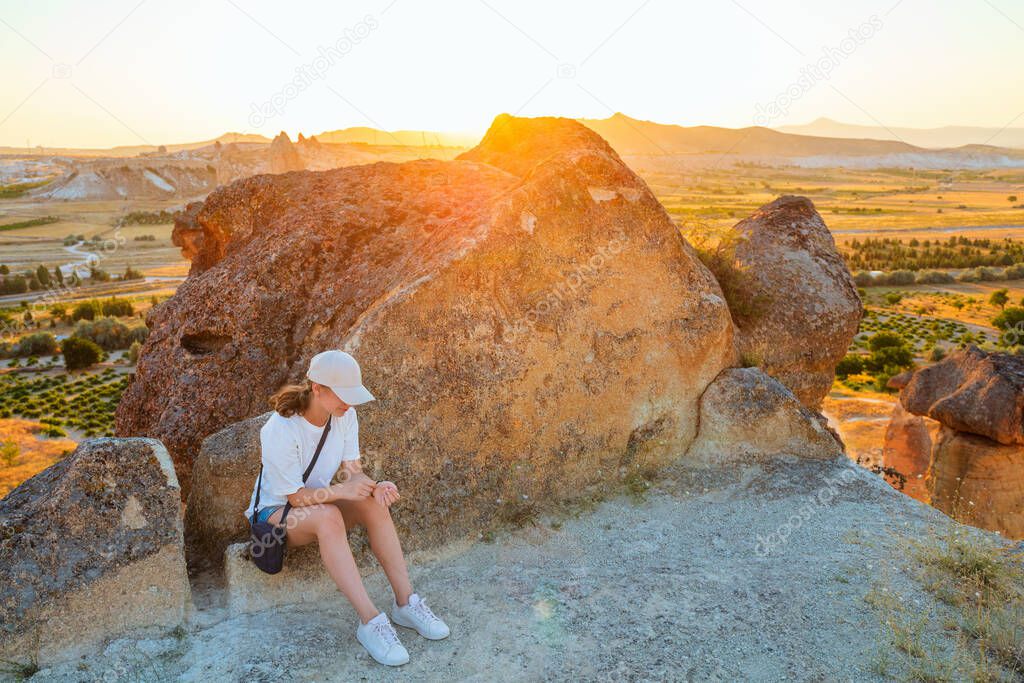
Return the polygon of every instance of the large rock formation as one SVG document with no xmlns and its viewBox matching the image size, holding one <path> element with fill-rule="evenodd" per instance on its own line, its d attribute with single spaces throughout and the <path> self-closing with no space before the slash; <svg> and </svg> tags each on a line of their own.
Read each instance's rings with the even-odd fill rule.
<svg viewBox="0 0 1024 683">
<path fill-rule="evenodd" d="M 736 280 L 730 283 L 731 294 L 742 298 L 751 308 L 745 312 L 735 305 L 733 311 L 739 330 L 737 336 L 738 347 L 747 362 L 760 366 L 792 390 L 806 407 L 817 409 L 833 382 L 835 366 L 846 352 L 858 328 L 862 306 L 856 287 L 827 227 L 810 200 L 803 197 L 783 196 L 734 226 Z"/>
<path fill-rule="evenodd" d="M 27 662 L 32 659 L 42 663 L 74 657 L 106 640 L 142 627 L 170 628 L 182 624 L 191 600 L 185 565 L 179 487 L 168 453 L 157 440 L 142 438 L 103 438 L 84 441 L 70 456 L 23 483 L 0 502 L 0 658 Z"/>
<path fill-rule="evenodd" d="M 933 439 L 939 427 L 938 423 L 928 418 L 908 413 L 898 401 L 893 409 L 885 434 L 881 462 L 886 479 L 895 487 L 912 497 L 926 503 L 931 502 L 928 490 L 928 482 L 931 465 Z"/>
<path fill-rule="evenodd" d="M 700 422 L 698 435 L 687 454 L 688 459 L 710 464 L 754 462 L 772 456 L 785 455 L 815 459 L 825 459 L 843 456 L 843 446 L 837 435 L 829 429 L 824 417 L 807 409 L 786 386 L 757 368 L 736 368 L 723 371 L 707 389 L 700 400 Z"/>
<path fill-rule="evenodd" d="M 952 353 L 937 363 L 900 378 L 900 402 L 907 413 L 937 420 L 941 429 L 931 448 L 927 490 L 932 504 L 961 521 L 1001 532 L 1014 539 L 1024 538 L 1024 386 L 1024 357 L 1005 353 L 987 353 L 973 345 Z M 914 449 L 918 469 L 924 460 L 920 442 Z M 894 421 L 889 430 L 900 429 Z"/>
<path fill-rule="evenodd" d="M 502 115 L 477 148 L 456 161 L 423 160 L 249 178 L 221 189 L 180 217 L 173 239 L 193 261 L 191 275 L 172 298 L 151 310 L 146 323 L 151 327 L 135 376 L 117 408 L 117 433 L 161 437 L 187 481 L 202 438 L 229 424 L 266 411 L 266 398 L 284 382 L 301 379 L 312 355 L 327 348 L 345 348 L 361 360 L 365 382 L 380 400 L 359 410 L 365 468 L 403 482 L 404 506 L 399 519 L 422 545 L 479 528 L 510 505 L 546 505 L 587 493 L 634 468 L 654 467 L 684 452 L 696 432 L 699 395 L 719 371 L 736 363 L 731 317 L 716 280 L 695 257 L 652 192 L 599 137 L 572 120 L 552 118 L 522 119 Z"/>
<path fill-rule="evenodd" d="M 283 173 L 293 171 L 303 170 L 305 166 L 296 148 L 286 133 L 282 131 L 271 143 L 268 152 L 268 160 L 271 173 Z"/>
<path fill-rule="evenodd" d="M 1004 353 L 986 353 L 973 345 L 949 354 L 939 362 L 914 373 L 901 390 L 900 400 L 909 412 L 919 415 L 925 415 L 959 431 L 982 435 L 1003 444 L 1024 444 L 1024 356 Z"/>
<path fill-rule="evenodd" d="M 1024 445 L 1005 446 L 985 437 L 957 431 L 945 426 L 941 430 L 934 448 L 931 484 L 932 504 L 962 522 L 983 528 L 998 531 L 1012 539 L 1024 539 Z"/>
</svg>

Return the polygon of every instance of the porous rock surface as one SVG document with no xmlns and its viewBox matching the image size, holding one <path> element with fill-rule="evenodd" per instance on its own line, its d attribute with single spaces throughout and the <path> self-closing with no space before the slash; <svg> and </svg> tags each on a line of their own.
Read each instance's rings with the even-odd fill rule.
<svg viewBox="0 0 1024 683">
<path fill-rule="evenodd" d="M 0 658 L 11 661 L 57 662 L 91 650 L 106 639 L 144 628 L 174 628 L 185 620 L 191 601 L 184 556 L 180 492 L 169 456 L 158 440 L 145 438 L 104 438 L 86 440 L 68 457 L 26 481 L 0 501 Z"/>
<path fill-rule="evenodd" d="M 962 432 L 943 426 L 933 447 L 933 466 L 929 484 L 931 504 L 962 522 L 986 529 L 998 531 L 1011 539 L 1024 539 L 1024 446 L 1001 444 L 983 436 Z"/>
<path fill-rule="evenodd" d="M 845 354 L 857 330 L 862 313 L 862 304 L 850 272 L 836 248 L 832 235 L 810 200 L 804 197 L 784 196 L 761 208 L 751 216 L 734 226 L 736 266 L 745 276 L 737 285 L 737 293 L 754 306 L 748 315 L 737 315 L 737 344 L 746 361 L 762 368 L 792 390 L 804 405 L 816 410 L 832 385 L 835 366 Z"/>
<path fill-rule="evenodd" d="M 756 367 L 726 369 L 709 386 L 700 400 L 700 419 L 698 435 L 687 453 L 687 460 L 719 465 L 730 462 L 754 462 L 767 457 L 785 455 L 815 459 L 835 458 L 843 455 L 843 447 L 837 436 L 828 428 L 824 417 L 804 407 L 792 392 L 780 382 Z"/>
<path fill-rule="evenodd" d="M 1024 444 L 1024 356 L 1006 353 L 988 353 L 972 345 L 950 353 L 939 362 L 914 372 L 901 390 L 900 401 L 909 412 L 919 415 L 925 415 L 955 430 L 985 436 L 1004 445 Z"/>
<path fill-rule="evenodd" d="M 193 467 L 193 484 L 189 490 L 185 515 L 186 538 L 190 548 L 203 557 L 219 559 L 230 541 L 247 539 L 249 526 L 243 512 L 248 506 L 259 471 L 261 457 L 260 430 L 272 413 L 268 412 L 227 426 L 204 439 Z"/>
<path fill-rule="evenodd" d="M 930 473 L 933 441 L 939 428 L 939 424 L 929 418 L 908 413 L 898 401 L 894 407 L 885 431 L 881 463 L 888 471 L 885 478 L 898 489 L 918 500 L 928 503 L 930 498 L 927 484 Z"/>
</svg>

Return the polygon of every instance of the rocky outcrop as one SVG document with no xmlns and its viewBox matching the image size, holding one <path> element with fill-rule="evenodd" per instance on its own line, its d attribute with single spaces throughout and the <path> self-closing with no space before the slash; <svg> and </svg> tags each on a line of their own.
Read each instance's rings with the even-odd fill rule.
<svg viewBox="0 0 1024 683">
<path fill-rule="evenodd" d="M 1005 353 L 987 353 L 973 345 L 949 354 L 939 362 L 915 372 L 900 392 L 900 400 L 909 412 L 930 417 L 955 430 L 981 435 L 1003 444 L 1024 444 L 1024 356 Z"/>
<path fill-rule="evenodd" d="M 933 438 L 938 429 L 938 423 L 927 418 L 909 413 L 897 401 L 886 429 L 881 462 L 885 478 L 895 487 L 911 497 L 926 503 L 931 502 L 928 490 L 928 481 L 931 465 Z"/>
<path fill-rule="evenodd" d="M 305 166 L 296 148 L 286 133 L 282 131 L 271 143 L 268 152 L 268 160 L 271 173 L 282 173 L 303 170 Z"/>
<path fill-rule="evenodd" d="M 709 386 L 701 398 L 699 432 L 687 454 L 687 460 L 718 465 L 732 463 L 756 462 L 772 456 L 785 455 L 814 459 L 825 459 L 843 456 L 843 447 L 838 437 L 828 426 L 824 417 L 804 407 L 793 393 L 780 382 L 757 368 L 737 368 L 723 371 Z"/>
<path fill-rule="evenodd" d="M 103 438 L 84 441 L 70 456 L 23 483 L 0 502 L 0 658 L 22 662 L 33 660 L 43 663 L 76 657 L 107 639 L 144 627 L 172 628 L 183 622 L 191 599 L 183 551 L 180 491 L 170 459 L 160 442 L 144 438 Z"/>
<path fill-rule="evenodd" d="M 500 117 L 477 149 L 456 161 L 423 160 L 249 178 L 219 190 L 177 222 L 173 238 L 194 261 L 190 275 L 172 298 L 149 311 L 149 334 L 134 377 L 117 408 L 116 433 L 154 435 L 165 442 L 186 481 L 204 436 L 266 410 L 266 398 L 284 382 L 301 379 L 313 354 L 327 348 L 345 348 L 361 360 L 364 381 L 379 400 L 360 411 L 364 468 L 404 482 L 403 537 L 425 546 L 479 529 L 514 505 L 546 506 L 604 488 L 620 475 L 678 458 L 696 435 L 698 398 L 720 370 L 736 364 L 731 316 L 715 279 L 695 256 L 651 191 L 599 137 L 571 119 Z"/>
<path fill-rule="evenodd" d="M 739 275 L 731 285 L 732 293 L 751 306 L 747 312 L 734 305 L 733 311 L 738 327 L 737 344 L 747 362 L 761 367 L 792 390 L 806 407 L 817 409 L 833 382 L 835 366 L 846 352 L 857 330 L 862 313 L 862 305 L 856 287 L 827 227 L 809 199 L 785 195 L 734 226 L 732 236 L 735 240 L 734 267 Z"/>
<path fill-rule="evenodd" d="M 1011 539 L 1024 539 L 1024 445 L 1006 446 L 985 437 L 962 432 L 943 426 L 934 448 L 930 490 L 933 505 L 962 522 L 983 528 L 998 531 Z"/>
<path fill-rule="evenodd" d="M 893 459 L 899 451 L 907 456 L 903 468 L 920 471 L 926 459 L 922 451 L 926 444 L 928 424 L 933 420 L 942 427 L 937 438 L 932 436 L 925 493 L 933 505 L 961 521 L 1001 532 L 1013 539 L 1024 539 L 1024 357 L 1005 353 L 987 353 L 973 345 L 951 353 L 938 363 L 899 377 L 900 402 L 907 415 L 897 410 L 889 427 L 894 436 Z"/>
<path fill-rule="evenodd" d="M 204 439 L 194 463 L 192 479 L 187 501 L 185 521 L 186 537 L 190 548 L 195 551 L 197 557 L 219 558 L 232 540 L 247 539 L 248 525 L 243 513 L 248 505 L 260 466 L 261 452 L 259 431 L 273 412 L 269 411 L 258 416 L 232 424 Z"/>
</svg>

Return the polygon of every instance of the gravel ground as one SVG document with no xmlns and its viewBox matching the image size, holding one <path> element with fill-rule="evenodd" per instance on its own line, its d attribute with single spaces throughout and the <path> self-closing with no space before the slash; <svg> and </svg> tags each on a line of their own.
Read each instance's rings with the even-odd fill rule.
<svg viewBox="0 0 1024 683">
<path fill-rule="evenodd" d="M 843 459 L 824 463 L 781 461 L 740 472 L 677 469 L 668 472 L 641 498 L 621 495 L 578 517 L 543 518 L 535 525 L 498 535 L 493 543 L 478 543 L 409 558 L 414 586 L 451 628 L 452 635 L 444 641 L 427 641 L 408 629 L 397 628 L 412 659 L 396 670 L 375 664 L 353 637 L 358 618 L 342 596 L 326 605 L 298 607 L 218 620 L 215 610 L 198 614 L 187 630 L 159 638 L 117 640 L 95 656 L 39 672 L 32 680 L 334 681 L 351 680 L 658 680 L 877 680 L 874 663 L 887 637 L 876 610 L 863 599 L 881 577 L 917 609 L 941 614 L 942 608 L 903 571 L 905 541 L 952 523 L 941 513 L 893 491 L 875 476 Z M 379 606 L 390 605 L 391 595 L 381 571 L 366 576 L 368 589 Z M 940 616 L 925 636 L 941 643 Z"/>
</svg>

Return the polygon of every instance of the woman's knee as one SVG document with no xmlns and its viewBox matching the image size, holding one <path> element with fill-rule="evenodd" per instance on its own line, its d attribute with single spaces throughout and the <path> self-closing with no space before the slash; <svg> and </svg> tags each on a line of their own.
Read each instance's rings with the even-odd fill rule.
<svg viewBox="0 0 1024 683">
<path fill-rule="evenodd" d="M 319 535 L 322 532 L 330 531 L 345 530 L 345 523 L 340 511 L 336 506 L 329 504 L 316 504 L 294 508 L 291 515 L 294 515 L 297 523 L 301 523 L 302 527 L 307 529 Z"/>
</svg>

